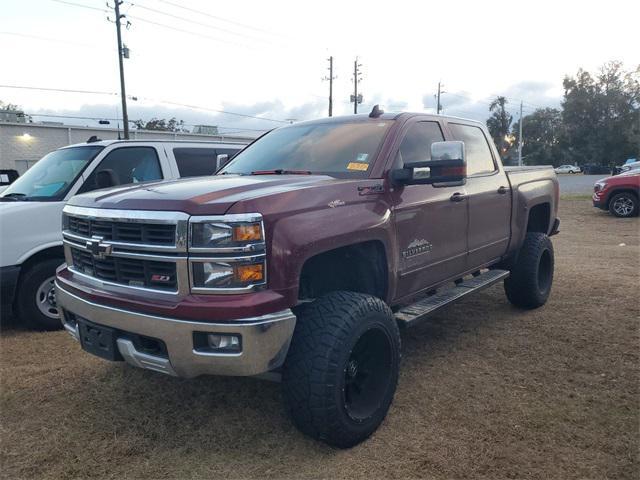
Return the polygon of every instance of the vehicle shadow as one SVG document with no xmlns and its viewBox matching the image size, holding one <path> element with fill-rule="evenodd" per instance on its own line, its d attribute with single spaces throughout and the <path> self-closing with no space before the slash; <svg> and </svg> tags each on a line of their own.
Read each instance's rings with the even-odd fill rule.
<svg viewBox="0 0 640 480">
<path fill-rule="evenodd" d="M 335 455 L 338 451 L 304 436 L 295 429 L 286 412 L 279 383 L 253 378 L 223 377 L 200 377 L 193 379 L 180 379 L 134 368 L 124 364 L 100 363 L 91 359 L 92 368 L 79 370 L 72 387 L 74 392 L 58 414 L 81 423 L 85 429 L 84 436 L 107 439 L 113 436 L 126 445 L 134 445 L 132 453 L 144 455 L 173 455 L 177 452 L 188 451 L 190 455 L 208 457 L 219 455 L 231 462 L 243 462 L 243 451 L 250 448 L 254 455 L 280 456 L 284 458 L 310 449 L 320 454 Z M 452 307 L 422 324 L 402 333 L 404 368 L 419 369 L 427 367 L 425 359 L 445 356 L 458 337 L 476 328 L 483 323 L 495 321 L 497 309 L 505 313 L 510 307 L 493 302 L 480 293 L 479 300 L 473 299 Z M 483 305 L 485 313 L 471 317 L 465 312 L 478 307 L 471 302 L 495 303 L 493 308 Z M 76 449 L 78 439 L 67 438 L 67 448 Z M 89 450 L 80 455 L 91 455 Z M 102 443 L 92 441 L 91 445 Z"/>
</svg>

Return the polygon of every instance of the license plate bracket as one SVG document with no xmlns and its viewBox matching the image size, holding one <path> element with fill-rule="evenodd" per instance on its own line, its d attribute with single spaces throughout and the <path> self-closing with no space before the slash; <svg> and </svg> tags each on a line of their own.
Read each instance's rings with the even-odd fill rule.
<svg viewBox="0 0 640 480">
<path fill-rule="evenodd" d="M 115 329 L 95 324 L 83 319 L 78 319 L 77 322 L 81 346 L 86 351 L 101 358 L 112 361 L 122 361 L 123 358 L 118 349 L 117 344 L 117 333 Z"/>
</svg>

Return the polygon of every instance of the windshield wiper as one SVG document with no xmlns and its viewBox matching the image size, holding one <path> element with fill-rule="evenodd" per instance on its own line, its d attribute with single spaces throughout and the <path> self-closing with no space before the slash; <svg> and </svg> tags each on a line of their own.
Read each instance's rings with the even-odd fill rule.
<svg viewBox="0 0 640 480">
<path fill-rule="evenodd" d="M 7 194 L 0 197 L 0 200 L 7 201 L 12 201 L 27 200 L 27 196 L 25 193 L 13 192 L 12 192 Z"/>
<path fill-rule="evenodd" d="M 312 175 L 312 171 L 298 170 L 273 169 L 275 170 L 265 170 L 255 171 L 251 172 L 251 175 L 274 175 L 272 174 L 279 175 Z"/>
</svg>

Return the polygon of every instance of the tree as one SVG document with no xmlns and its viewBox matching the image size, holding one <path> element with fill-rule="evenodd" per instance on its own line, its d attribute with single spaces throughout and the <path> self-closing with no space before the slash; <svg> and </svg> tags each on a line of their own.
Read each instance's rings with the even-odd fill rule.
<svg viewBox="0 0 640 480">
<path fill-rule="evenodd" d="M 184 120 L 178 120 L 174 117 L 170 118 L 169 120 L 163 119 L 154 118 L 146 122 L 142 120 L 135 120 L 133 123 L 137 129 L 142 130 L 169 131 L 170 132 L 185 132 L 187 131 L 184 125 Z"/>
<path fill-rule="evenodd" d="M 562 115 L 564 130 L 561 142 L 568 154 L 570 163 L 608 165 L 621 163 L 627 158 L 640 156 L 640 65 L 633 71 L 625 72 L 621 62 L 610 62 L 603 65 L 595 78 L 590 73 L 580 69 L 575 77 L 565 77 L 563 84 L 565 90 Z"/>
<path fill-rule="evenodd" d="M 510 139 L 510 128 L 513 118 L 511 114 L 507 112 L 506 107 L 508 102 L 505 96 L 498 96 L 490 103 L 489 110 L 493 114 L 487 119 L 486 123 L 490 133 L 496 145 L 500 152 L 501 156 L 504 156 L 512 145 L 512 141 Z"/>
<path fill-rule="evenodd" d="M 536 109 L 532 114 L 525 116 L 523 120 L 523 163 L 531 165 L 552 165 L 557 166 L 564 163 L 566 155 L 561 142 L 563 132 L 562 113 L 559 109 L 551 108 Z M 513 124 L 512 130 L 512 134 L 515 140 L 516 145 L 519 137 L 519 120 Z"/>
<path fill-rule="evenodd" d="M 32 123 L 33 121 L 31 116 L 24 114 L 20 106 L 11 103 L 7 103 L 1 100 L 0 101 L 0 110 L 4 110 L 6 111 L 15 113 L 17 117 L 25 119 L 25 122 Z"/>
</svg>

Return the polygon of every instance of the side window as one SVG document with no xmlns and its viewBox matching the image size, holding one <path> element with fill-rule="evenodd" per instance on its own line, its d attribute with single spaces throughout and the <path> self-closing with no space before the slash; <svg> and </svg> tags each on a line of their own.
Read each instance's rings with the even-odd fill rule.
<svg viewBox="0 0 640 480">
<path fill-rule="evenodd" d="M 465 145 L 465 152 L 467 164 L 467 175 L 472 175 L 482 173 L 490 173 L 495 171 L 496 169 L 488 142 L 483 132 L 479 127 L 467 125 L 455 124 L 450 123 L 449 126 L 456 140 L 464 141 Z"/>
<path fill-rule="evenodd" d="M 156 150 L 151 147 L 122 147 L 113 150 L 108 154 L 92 172 L 82 186 L 78 193 L 82 193 L 94 190 L 103 187 L 97 180 L 98 172 L 107 172 L 101 174 L 103 179 L 108 176 L 112 185 L 121 185 L 156 180 L 163 178 L 159 161 Z"/>
<path fill-rule="evenodd" d="M 431 143 L 445 140 L 438 122 L 428 121 L 430 122 L 419 122 L 411 126 L 405 135 L 400 145 L 398 153 L 398 157 L 399 164 L 427 161 L 431 159 L 430 155 Z M 414 169 L 414 177 L 418 178 L 423 177 L 428 177 L 429 173 L 429 167 Z"/>
<path fill-rule="evenodd" d="M 174 148 L 173 151 L 180 177 L 187 177 L 212 175 L 216 170 L 216 161 L 218 153 L 227 153 L 211 148 L 188 148 L 183 147 L 179 148 Z"/>
</svg>

